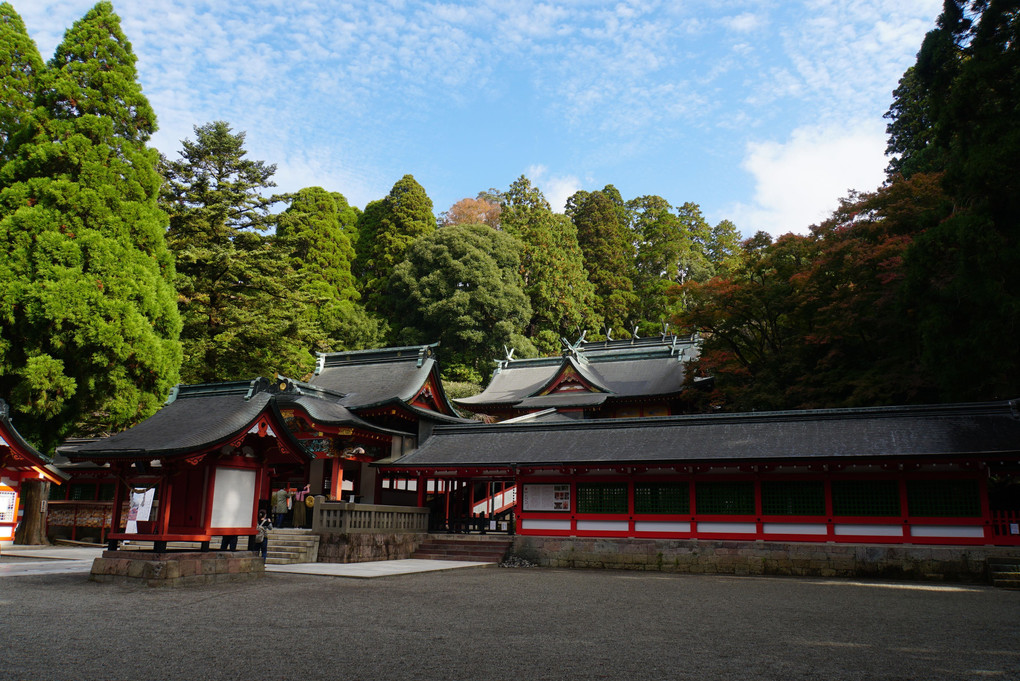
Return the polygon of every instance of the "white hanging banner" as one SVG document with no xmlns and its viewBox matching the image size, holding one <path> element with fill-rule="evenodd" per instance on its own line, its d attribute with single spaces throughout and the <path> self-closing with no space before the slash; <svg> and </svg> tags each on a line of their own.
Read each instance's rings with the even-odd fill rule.
<svg viewBox="0 0 1020 681">
<path fill-rule="evenodd" d="M 135 534 L 138 532 L 137 525 L 137 521 L 148 521 L 150 518 L 151 511 L 154 498 L 155 488 L 151 488 L 143 491 L 132 490 L 132 492 L 128 516 L 125 531 L 129 534 Z"/>
</svg>

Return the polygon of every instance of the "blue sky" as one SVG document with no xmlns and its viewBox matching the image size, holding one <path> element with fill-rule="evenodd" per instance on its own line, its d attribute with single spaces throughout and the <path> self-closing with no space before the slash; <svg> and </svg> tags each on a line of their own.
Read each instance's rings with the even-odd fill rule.
<svg viewBox="0 0 1020 681">
<path fill-rule="evenodd" d="M 436 212 L 490 187 L 505 189 L 523 173 L 542 189 L 557 211 L 574 191 L 614 184 L 626 199 L 655 193 L 675 204 L 697 202 L 711 223 L 731 218 L 746 237 L 758 230 L 801 233 L 827 216 L 849 189 L 872 190 L 883 181 L 886 112 L 892 92 L 940 10 L 940 0 L 690 0 L 543 3 L 509 0 L 416 3 L 397 0 L 330 2 L 286 0 L 234 3 L 205 0 L 121 0 L 113 3 L 138 57 L 140 81 L 159 118 L 160 129 L 151 142 L 175 158 L 182 138 L 193 136 L 193 126 L 220 119 L 247 133 L 249 157 L 277 164 L 278 189 L 288 191 L 315 185 L 342 192 L 354 206 L 383 197 L 403 174 L 412 173 L 432 198 Z M 65 30 L 94 4 L 88 0 L 12 0 L 45 59 L 51 57 Z"/>
</svg>

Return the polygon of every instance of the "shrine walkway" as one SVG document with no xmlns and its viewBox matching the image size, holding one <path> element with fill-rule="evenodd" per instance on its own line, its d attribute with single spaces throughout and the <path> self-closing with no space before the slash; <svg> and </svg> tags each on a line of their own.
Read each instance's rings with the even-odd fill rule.
<svg viewBox="0 0 1020 681">
<path fill-rule="evenodd" d="M 100 556 L 104 548 L 59 546 L 41 547 L 11 546 L 0 549 L 0 577 L 23 575 L 37 575 L 71 573 L 88 573 L 91 569 L 93 559 Z M 306 563 L 266 566 L 266 573 L 280 573 L 331 576 L 364 579 L 494 565 L 493 563 L 457 561 L 405 559 L 399 560 L 341 564 L 331 563 Z"/>
</svg>

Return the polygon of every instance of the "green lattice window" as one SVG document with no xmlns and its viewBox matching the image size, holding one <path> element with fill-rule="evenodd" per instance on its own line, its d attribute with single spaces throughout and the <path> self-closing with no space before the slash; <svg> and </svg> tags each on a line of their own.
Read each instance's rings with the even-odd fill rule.
<svg viewBox="0 0 1020 681">
<path fill-rule="evenodd" d="M 115 494 L 115 483 L 100 483 L 98 491 L 98 499 L 101 501 L 113 501 Z"/>
<path fill-rule="evenodd" d="M 577 513 L 613 514 L 628 513 L 628 496 L 626 483 L 588 483 L 577 485 Z"/>
<path fill-rule="evenodd" d="M 763 514 L 774 515 L 812 516 L 825 514 L 825 502 L 824 483 L 820 481 L 763 481 L 761 485 L 762 505 Z"/>
<path fill-rule="evenodd" d="M 894 480 L 877 480 L 873 481 L 832 481 L 833 513 L 838 516 L 856 516 L 879 517 L 900 515 L 900 500 L 898 483 Z"/>
<path fill-rule="evenodd" d="M 66 485 L 59 485 L 51 483 L 49 490 L 49 494 L 48 499 L 51 501 L 61 501 L 66 499 L 67 489 Z"/>
<path fill-rule="evenodd" d="M 84 483 L 80 484 L 72 484 L 70 487 L 69 500 L 76 501 L 92 501 L 96 499 L 96 493 L 97 489 L 95 483 Z"/>
<path fill-rule="evenodd" d="M 689 484 L 685 482 L 675 482 L 673 483 L 636 483 L 634 491 L 635 514 L 688 514 L 690 510 Z"/>
<path fill-rule="evenodd" d="M 698 514 L 743 515 L 753 515 L 755 511 L 755 502 L 754 483 L 750 481 L 716 482 L 706 482 L 696 483 L 696 509 Z"/>
<path fill-rule="evenodd" d="M 920 517 L 981 517 L 981 508 L 979 486 L 977 480 L 913 480 L 907 482 L 908 508 L 911 516 Z"/>
</svg>

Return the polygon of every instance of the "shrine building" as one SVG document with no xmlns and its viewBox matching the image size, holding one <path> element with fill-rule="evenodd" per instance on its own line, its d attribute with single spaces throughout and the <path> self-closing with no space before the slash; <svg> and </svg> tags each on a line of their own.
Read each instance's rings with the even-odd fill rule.
<svg viewBox="0 0 1020 681">
<path fill-rule="evenodd" d="M 70 477 L 52 465 L 51 459 L 38 451 L 23 439 L 12 423 L 8 404 L 0 398 L 0 546 L 13 543 L 16 527 L 23 520 L 25 510 L 22 504 L 22 490 L 25 483 L 34 480 L 43 480 L 59 486 Z M 44 510 L 40 504 L 39 513 Z"/>
<path fill-rule="evenodd" d="M 420 448 L 383 467 L 384 476 L 414 479 L 418 490 L 432 489 L 439 480 L 456 496 L 446 508 L 465 508 L 465 500 L 480 483 L 515 492 L 504 509 L 511 509 L 515 530 L 520 535 L 754 541 L 1020 545 L 1017 485 L 1020 472 L 1020 416 L 1017 401 L 963 404 L 542 422 L 534 419 L 483 425 L 440 426 Z"/>
<path fill-rule="evenodd" d="M 686 376 L 686 363 L 698 358 L 700 345 L 697 336 L 664 335 L 660 337 L 599 341 L 586 344 L 583 339 L 567 345 L 561 356 L 529 359 L 515 359 L 511 356 L 499 362 L 485 390 L 474 396 L 453 400 L 457 406 L 501 421 L 554 408 L 558 417 L 581 418 L 625 418 L 674 415 L 684 412 L 685 389 L 702 382 Z"/>
</svg>

